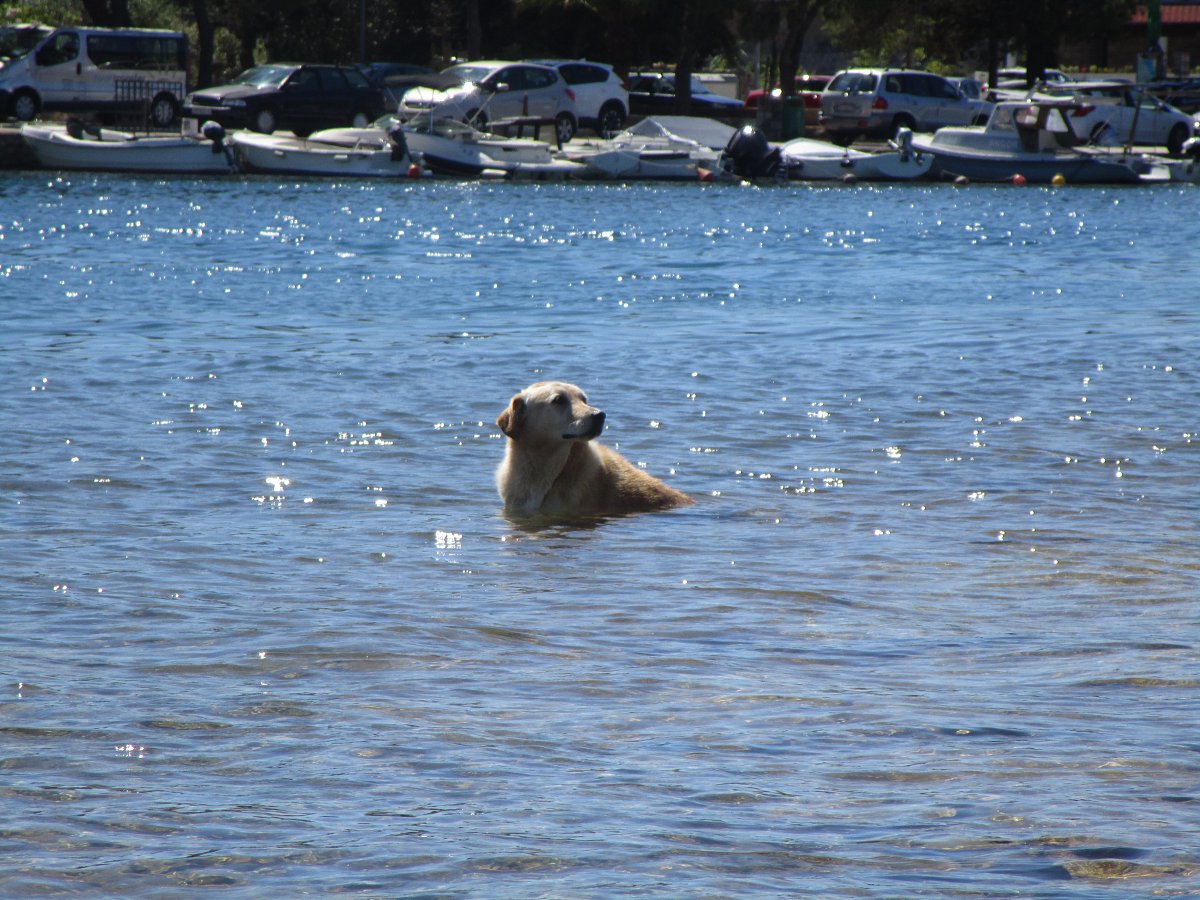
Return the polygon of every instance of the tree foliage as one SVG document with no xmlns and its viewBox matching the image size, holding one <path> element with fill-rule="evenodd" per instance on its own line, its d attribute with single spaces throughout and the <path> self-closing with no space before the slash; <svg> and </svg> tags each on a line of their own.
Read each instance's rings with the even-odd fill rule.
<svg viewBox="0 0 1200 900">
<path fill-rule="evenodd" d="M 444 64 L 455 58 L 560 56 L 593 58 L 609 62 L 621 73 L 657 63 L 673 64 L 685 93 L 689 74 L 716 55 L 736 60 L 739 42 L 768 48 L 771 71 L 789 93 L 796 73 L 804 68 L 803 43 L 818 21 L 854 61 L 945 68 L 994 68 L 1005 53 L 1015 52 L 1035 74 L 1054 64 L 1063 41 L 1102 37 L 1127 22 L 1138 0 L 925 0 L 917 5 L 908 0 L 371 0 L 333 4 L 320 0 L 28 0 L 0 6 L 5 17 L 53 23 L 185 28 L 193 37 L 199 83 L 229 75 L 229 70 L 268 60 L 357 61 L 363 35 L 368 59 Z"/>
</svg>

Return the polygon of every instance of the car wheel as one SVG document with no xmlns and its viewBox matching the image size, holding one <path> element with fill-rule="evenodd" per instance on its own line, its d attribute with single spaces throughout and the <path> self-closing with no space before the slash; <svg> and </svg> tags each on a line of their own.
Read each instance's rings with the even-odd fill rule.
<svg viewBox="0 0 1200 900">
<path fill-rule="evenodd" d="M 256 112 L 253 116 L 251 126 L 254 131 L 265 134 L 271 134 L 277 129 L 277 117 L 274 111 L 268 107 L 264 107 Z"/>
<path fill-rule="evenodd" d="M 36 116 L 40 107 L 39 99 L 34 92 L 27 90 L 20 90 L 14 96 L 12 102 L 12 111 L 15 118 L 20 121 L 25 122 L 32 121 Z"/>
<path fill-rule="evenodd" d="M 1181 123 L 1177 123 L 1171 130 L 1168 137 L 1166 145 L 1169 153 L 1174 156 L 1179 156 L 1182 152 L 1183 145 L 1188 138 L 1189 133 L 1187 127 Z"/>
<path fill-rule="evenodd" d="M 575 118 L 568 113 L 559 113 L 555 120 L 555 129 L 557 142 L 561 144 L 569 142 L 575 135 L 577 130 L 577 124 Z"/>
<path fill-rule="evenodd" d="M 366 112 L 360 110 L 355 112 L 351 119 L 351 127 L 356 128 L 365 128 L 370 126 L 372 120 Z"/>
<path fill-rule="evenodd" d="M 625 127 L 626 113 L 623 107 L 618 103 L 608 103 L 601 109 L 598 117 L 597 132 L 602 137 L 610 137 L 618 133 Z"/>
<path fill-rule="evenodd" d="M 162 93 L 155 97 L 151 105 L 150 118 L 153 125 L 157 127 L 164 128 L 176 121 L 179 115 L 179 104 L 170 94 Z"/>
</svg>

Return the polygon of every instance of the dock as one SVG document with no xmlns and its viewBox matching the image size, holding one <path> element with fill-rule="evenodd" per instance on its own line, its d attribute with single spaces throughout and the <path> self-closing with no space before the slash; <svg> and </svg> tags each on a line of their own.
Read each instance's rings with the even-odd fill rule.
<svg viewBox="0 0 1200 900">
<path fill-rule="evenodd" d="M 5 123 L 0 125 L 0 169 L 19 169 L 38 168 L 37 162 L 35 158 L 21 139 L 19 125 Z"/>
</svg>

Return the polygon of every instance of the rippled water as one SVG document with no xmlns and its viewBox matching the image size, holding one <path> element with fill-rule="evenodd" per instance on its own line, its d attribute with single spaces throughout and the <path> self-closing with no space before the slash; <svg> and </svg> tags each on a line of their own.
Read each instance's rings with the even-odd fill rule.
<svg viewBox="0 0 1200 900">
<path fill-rule="evenodd" d="M 394 897 L 1099 896 L 1197 893 L 1200 877 L 1198 536 L 1200 192 L 1193 189 L 717 188 L 429 183 L 396 185 L 7 174 L 0 183 L 0 584 L 0 894 L 175 894 L 193 885 L 240 897 L 344 893 Z M 514 391 L 546 376 L 578 382 L 608 414 L 606 441 L 699 500 L 690 509 L 531 532 L 503 519 L 491 476 L 504 448 L 494 421 Z"/>
</svg>

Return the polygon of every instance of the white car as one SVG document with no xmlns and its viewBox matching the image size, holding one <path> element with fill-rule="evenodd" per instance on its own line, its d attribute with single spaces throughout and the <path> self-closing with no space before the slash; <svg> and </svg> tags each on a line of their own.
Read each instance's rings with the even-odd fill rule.
<svg viewBox="0 0 1200 900">
<path fill-rule="evenodd" d="M 1069 96 L 1086 104 L 1072 114 L 1072 127 L 1079 136 L 1097 143 L 1117 145 L 1128 143 L 1144 146 L 1164 146 L 1172 155 L 1179 155 L 1184 144 L 1195 132 L 1195 124 L 1191 116 L 1126 82 L 1074 82 L 1045 86 L 1042 92 L 1054 96 Z"/>
<path fill-rule="evenodd" d="M 860 136 L 892 138 L 902 128 L 931 133 L 942 126 L 984 124 L 994 108 L 990 102 L 969 98 L 954 84 L 942 76 L 926 72 L 898 69 L 864 69 L 840 71 L 827 86 L 821 96 L 820 123 L 834 142 L 847 145 Z"/>
<path fill-rule="evenodd" d="M 559 143 L 571 140 L 578 128 L 575 95 L 556 68 L 539 64 L 503 61 L 481 61 L 459 64 L 446 69 L 440 74 L 456 79 L 459 84 L 442 90 L 426 87 L 412 88 L 405 93 L 399 105 L 398 115 L 403 121 L 425 116 L 463 120 L 483 129 L 488 122 L 509 118 L 535 118 L 554 122 Z"/>
<path fill-rule="evenodd" d="M 629 97 L 625 84 L 609 65 L 585 60 L 536 60 L 540 63 L 557 68 L 575 95 L 576 110 L 580 127 L 592 128 L 597 134 L 607 137 L 620 132 L 625 126 L 628 117 Z"/>
</svg>

